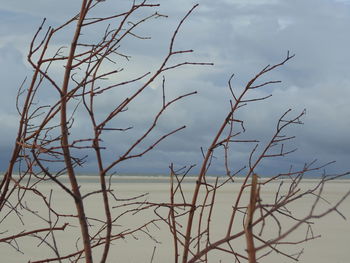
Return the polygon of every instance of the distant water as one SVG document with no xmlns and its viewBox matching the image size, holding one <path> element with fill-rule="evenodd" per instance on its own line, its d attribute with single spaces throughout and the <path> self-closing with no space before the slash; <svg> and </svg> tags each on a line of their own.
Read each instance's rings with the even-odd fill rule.
<svg viewBox="0 0 350 263">
<path fill-rule="evenodd" d="M 170 175 L 153 174 L 155 175 L 149 174 L 142 175 L 138 174 L 121 174 L 119 175 L 114 175 L 111 177 L 107 176 L 106 179 L 107 181 L 111 180 L 111 183 L 170 183 Z M 79 183 L 99 183 L 99 176 L 95 174 L 78 174 L 77 176 Z M 214 183 L 217 177 L 219 182 L 223 182 L 229 178 L 225 176 L 206 176 L 206 180 L 210 183 Z M 198 176 L 192 175 L 187 175 L 183 181 L 183 183 L 195 183 Z M 337 184 L 337 182 L 342 183 L 350 183 L 350 176 L 345 176 L 331 181 Z M 303 180 L 304 183 L 313 182 L 320 180 L 320 177 L 313 176 L 315 177 L 305 177 Z M 69 179 L 67 175 L 63 175 L 59 176 L 59 181 L 65 184 L 69 184 Z M 244 177 L 236 176 L 234 178 L 234 182 L 242 182 L 244 179 Z M 261 177 L 261 181 L 269 179 L 269 177 Z M 0 174 L 0 181 L 2 178 L 4 174 Z M 47 179 L 47 182 L 50 182 L 50 179 Z M 282 179 L 287 180 L 286 177 Z"/>
</svg>

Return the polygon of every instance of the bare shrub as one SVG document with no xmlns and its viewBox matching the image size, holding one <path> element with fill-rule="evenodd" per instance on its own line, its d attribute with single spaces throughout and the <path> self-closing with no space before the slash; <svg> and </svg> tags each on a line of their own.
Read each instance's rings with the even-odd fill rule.
<svg viewBox="0 0 350 263">
<path fill-rule="evenodd" d="M 28 60 L 33 70 L 32 78 L 24 81 L 19 91 L 16 105 L 20 116 L 18 133 L 8 168 L 2 179 L 0 200 L 1 224 L 9 220 L 17 221 L 23 230 L 9 229 L 3 233 L 0 241 L 20 253 L 25 253 L 24 244 L 39 240 L 39 245 L 52 252 L 54 257 L 41 258 L 30 262 L 108 262 L 111 244 L 116 241 L 139 235 L 157 242 L 150 229 L 168 226 L 174 245 L 174 262 L 208 262 L 208 257 L 214 250 L 231 255 L 235 262 L 256 262 L 269 253 L 279 253 L 295 261 L 299 257 L 282 250 L 284 246 L 304 243 L 317 237 L 312 230 L 312 221 L 335 211 L 341 215 L 337 208 L 350 192 L 336 203 L 330 204 L 328 210 L 318 211 L 318 204 L 324 201 L 322 194 L 325 183 L 344 175 L 324 175 L 312 189 L 301 189 L 301 183 L 305 175 L 321 173 L 326 165 L 307 164 L 301 169 L 292 169 L 265 179 L 258 177 L 256 170 L 264 159 L 284 156 L 294 151 L 284 145 L 293 138 L 284 132 L 289 126 L 301 124 L 302 112 L 293 116 L 291 110 L 286 111 L 277 122 L 275 132 L 267 144 L 261 145 L 254 139 L 245 139 L 244 121 L 237 118 L 237 113 L 241 108 L 270 97 L 247 98 L 247 93 L 280 82 L 276 81 L 259 82 L 260 78 L 288 62 L 293 56 L 288 53 L 286 58 L 278 64 L 266 66 L 251 79 L 241 91 L 237 91 L 231 86 L 232 76 L 227 84 L 231 94 L 229 110 L 207 150 L 203 150 L 203 161 L 191 195 L 183 191 L 184 180 L 192 168 L 176 169 L 170 165 L 170 198 L 161 202 L 146 202 L 143 194 L 124 198 L 115 195 L 113 180 L 113 169 L 125 161 L 142 157 L 167 138 L 186 127 L 181 125 L 160 135 L 154 133 L 161 117 L 175 103 L 197 93 L 192 91 L 170 99 L 165 96 L 166 90 L 165 73 L 183 66 L 208 66 L 211 62 L 193 62 L 185 60 L 173 63 L 173 58 L 193 52 L 193 50 L 178 50 L 174 48 L 178 33 L 185 21 L 197 6 L 193 7 L 179 22 L 169 40 L 168 51 L 154 70 L 120 80 L 116 77 L 124 70 L 114 65 L 129 62 L 129 55 L 121 52 L 120 48 L 128 37 L 142 42 L 149 37 L 140 34 L 143 25 L 153 19 L 164 20 L 166 16 L 157 12 L 141 17 L 144 9 L 155 9 L 159 5 L 144 1 L 132 4 L 126 11 L 103 17 L 96 17 L 95 12 L 102 1 L 83 0 L 79 13 L 56 28 L 46 27 L 44 20 L 35 34 L 29 49 Z M 154 113 L 147 129 L 133 134 L 133 126 L 120 126 L 119 120 L 156 79 L 163 76 L 163 93 L 158 110 Z M 227 229 L 223 235 L 213 236 L 212 228 L 216 224 L 216 199 L 222 188 L 239 186 L 227 219 Z M 238 143 L 254 144 L 246 166 L 231 172 L 231 146 Z M 83 179 L 77 173 L 79 167 L 84 165 L 87 155 L 94 160 L 99 182 L 98 188 L 81 188 Z M 207 177 L 215 152 L 223 149 L 226 177 L 213 180 Z M 104 143 L 103 138 L 110 135 L 134 138 L 126 148 L 117 153 Z M 315 198 L 307 214 L 300 217 L 295 215 L 290 206 L 301 198 Z M 69 48 L 62 46 L 55 50 L 54 39 L 61 34 L 70 34 L 74 28 Z M 57 193 L 66 195 L 68 203 L 74 204 L 75 209 L 70 211 L 56 205 L 55 198 Z M 129 226 L 126 222 L 128 217 L 150 211 L 141 225 Z M 273 200 L 265 200 L 260 193 L 268 186 L 278 181 Z M 76 244 L 68 251 L 60 246 L 62 234 L 69 235 Z M 287 238 L 297 229 L 305 226 L 306 236 L 290 242 Z M 107 108 L 102 114 L 96 109 L 103 104 L 103 99 L 119 93 L 113 104 L 103 105 Z M 89 121 L 86 125 L 86 134 L 77 134 L 79 121 L 87 117 Z M 89 198 L 100 198 L 100 207 L 89 208 Z M 265 234 L 267 226 L 277 229 L 275 235 Z M 245 246 L 238 248 L 232 242 L 245 239 Z M 94 31 L 98 27 L 104 31 L 97 39 Z M 115 157 L 111 160 L 105 158 L 104 151 Z M 289 223 L 284 225 L 282 218 L 288 219 Z M 97 210 L 99 215 L 92 214 L 91 210 Z M 57 68 L 61 68 L 61 74 L 57 75 Z M 244 175 L 242 180 L 237 175 Z"/>
</svg>

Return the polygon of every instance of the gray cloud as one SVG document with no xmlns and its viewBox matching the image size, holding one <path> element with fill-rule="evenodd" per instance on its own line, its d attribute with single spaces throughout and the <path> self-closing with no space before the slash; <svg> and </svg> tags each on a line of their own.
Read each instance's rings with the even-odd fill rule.
<svg viewBox="0 0 350 263">
<path fill-rule="evenodd" d="M 274 130 L 276 121 L 285 110 L 293 107 L 296 113 L 308 108 L 304 126 L 291 129 L 290 134 L 296 134 L 297 138 L 290 147 L 298 147 L 299 151 L 288 158 L 265 162 L 261 169 L 263 173 L 269 174 L 283 167 L 288 168 L 290 162 L 299 165 L 318 157 L 321 162 L 339 160 L 337 168 L 341 170 L 349 169 L 348 160 L 350 153 L 350 111 L 348 105 L 350 94 L 349 66 L 350 56 L 350 38 L 347 32 L 350 25 L 350 6 L 347 1 L 322 0 L 298 1 L 216 1 L 202 0 L 199 7 L 183 26 L 175 45 L 176 49 L 195 49 L 194 53 L 187 56 L 179 56 L 173 63 L 180 61 L 208 61 L 216 63 L 214 67 L 186 67 L 166 74 L 166 94 L 169 99 L 197 89 L 198 94 L 170 108 L 168 113 L 161 120 L 155 132 L 143 146 L 144 147 L 173 128 L 186 124 L 187 129 L 162 142 L 151 154 L 118 168 L 122 172 L 155 173 L 166 172 L 170 161 L 180 165 L 198 163 L 201 159 L 200 147 L 206 148 L 229 108 L 230 95 L 226 84 L 231 73 L 237 73 L 232 85 L 237 89 L 266 65 L 278 62 L 284 58 L 288 50 L 297 54 L 295 58 L 282 68 L 268 75 L 268 79 L 283 80 L 282 84 L 269 87 L 254 94 L 263 96 L 273 92 L 273 97 L 268 101 L 254 104 L 239 111 L 239 118 L 246 118 L 247 138 L 259 138 L 262 142 L 266 141 Z M 16 126 L 14 106 L 15 90 L 28 71 L 23 62 L 31 36 L 44 15 L 48 16 L 48 22 L 55 25 L 74 14 L 79 2 L 62 1 L 52 13 L 53 1 L 34 0 L 30 3 L 14 0 L 0 6 L 0 12 L 7 14 L 1 18 L 0 34 L 4 40 L 0 41 L 0 49 L 2 90 L 0 116 L 3 127 L 1 145 L 1 156 L 5 156 L 10 148 L 9 140 Z M 193 1 L 168 1 L 161 1 L 159 12 L 169 15 L 168 19 L 150 21 L 140 32 L 153 37 L 146 41 L 128 38 L 122 43 L 121 52 L 131 55 L 130 63 L 121 60 L 117 67 L 126 69 L 116 79 L 131 78 L 148 71 L 156 69 L 167 50 L 171 33 L 176 24 L 192 5 Z M 124 151 L 132 140 L 141 134 L 151 124 L 153 115 L 161 105 L 161 82 L 159 78 L 115 123 L 119 127 L 135 126 L 133 131 L 119 134 L 107 133 L 104 138 L 106 144 L 111 145 L 110 152 L 106 152 L 106 160 L 112 152 L 116 156 Z M 110 92 L 97 106 L 97 113 L 101 119 L 117 100 L 128 94 L 136 85 Z M 245 164 L 253 145 L 235 145 L 234 152 L 233 169 Z M 105 1 L 96 13 L 105 13 L 116 8 L 114 1 Z M 80 132 L 79 127 L 90 124 L 88 120 L 83 117 L 77 119 L 78 133 L 88 137 L 88 133 Z M 212 173 L 222 173 L 222 163 L 220 158 L 214 161 Z M 57 46 L 69 43 L 69 34 L 57 37 Z M 94 163 L 89 158 L 86 169 L 93 169 Z M 87 34 L 85 38 L 91 38 L 101 30 L 97 28 L 91 36 Z M 120 10 L 127 8 L 127 2 L 121 2 Z M 131 19 L 136 19 L 147 13 L 140 13 Z"/>
</svg>

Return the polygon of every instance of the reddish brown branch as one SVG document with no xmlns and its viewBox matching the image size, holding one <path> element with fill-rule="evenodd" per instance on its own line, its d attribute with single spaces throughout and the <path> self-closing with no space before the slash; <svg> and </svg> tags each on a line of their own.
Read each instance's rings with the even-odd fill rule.
<svg viewBox="0 0 350 263">
<path fill-rule="evenodd" d="M 35 234 L 43 232 L 50 232 L 58 230 L 64 231 L 66 227 L 67 225 L 68 227 L 68 223 L 66 223 L 61 227 L 45 228 L 41 229 L 24 232 L 18 233 L 20 234 L 13 235 L 9 237 L 3 238 L 0 239 L 0 242 L 9 242 L 15 239 L 32 235 L 33 234 Z"/>
</svg>

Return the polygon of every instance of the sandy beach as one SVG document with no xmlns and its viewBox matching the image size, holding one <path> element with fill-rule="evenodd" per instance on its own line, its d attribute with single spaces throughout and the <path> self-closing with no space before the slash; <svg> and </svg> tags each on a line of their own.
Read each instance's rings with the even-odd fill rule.
<svg viewBox="0 0 350 263">
<path fill-rule="evenodd" d="M 350 259 L 350 252 L 349 248 L 350 240 L 350 200 L 348 199 L 339 207 L 342 214 L 347 217 L 347 221 L 343 220 L 338 214 L 333 213 L 317 221 L 313 227 L 316 236 L 320 233 L 321 237 L 306 243 L 295 246 L 285 246 L 284 251 L 291 254 L 305 248 L 299 262 L 310 263 L 348 263 Z M 125 239 L 119 239 L 113 242 L 108 262 L 137 263 L 150 262 L 153 256 L 153 263 L 174 262 L 174 252 L 172 240 L 168 227 L 160 222 L 155 225 L 151 224 L 148 229 L 151 237 L 146 233 L 138 233 Z M 113 188 L 117 197 L 123 199 L 147 193 L 141 200 L 152 202 L 169 202 L 169 183 L 167 178 L 151 177 L 121 177 L 113 180 Z M 23 238 L 16 241 L 21 249 L 22 254 L 6 243 L 0 243 L 1 262 L 11 263 L 28 262 L 55 256 L 44 244 L 34 239 Z M 231 205 L 239 186 L 238 182 L 225 187 L 217 196 L 217 201 L 213 213 L 213 222 L 212 229 L 214 242 L 216 236 L 220 237 L 227 226 Z M 5 219 L 0 225 L 0 237 L 6 236 L 10 233 L 16 233 L 33 229 L 41 224 L 40 219 L 34 216 L 23 225 L 15 216 Z M 76 248 L 78 228 L 76 222 L 72 222 L 66 219 L 70 224 L 65 230 L 57 234 L 58 245 L 61 251 L 67 253 L 74 252 Z M 63 213 L 74 213 L 74 209 L 71 205 L 71 200 L 63 191 L 59 191 L 54 185 L 46 183 L 44 187 L 47 192 L 53 190 L 51 203 Z M 350 180 L 338 180 L 329 182 L 325 189 L 324 195 L 329 202 L 335 202 L 350 189 Z M 128 229 L 142 224 L 154 216 L 153 210 L 121 217 L 115 227 L 116 231 L 123 228 Z M 89 216 L 103 219 L 102 206 L 98 195 L 86 198 L 87 211 Z M 282 256 L 271 253 L 259 261 L 273 263 L 292 262 L 292 260 Z M 97 189 L 96 178 L 86 177 L 81 186 L 82 191 L 86 193 Z M 235 262 L 232 257 L 219 252 L 210 254 L 210 262 Z M 301 202 L 295 203 L 294 209 L 302 216 L 312 204 L 312 200 L 307 199 Z M 261 194 L 263 200 L 272 198 L 278 186 L 277 183 L 264 188 Z M 194 186 L 194 181 L 190 180 L 183 185 L 185 194 L 190 194 Z M 305 181 L 300 187 L 309 187 L 316 182 L 310 179 Z M 245 242 L 240 238 L 234 245 L 244 249 Z M 297 237 L 305 235 L 305 229 L 301 229 L 293 234 Z M 124 208 L 114 208 L 112 212 L 116 217 Z M 38 200 L 37 211 L 45 214 Z M 275 229 L 269 229 L 267 235 L 274 235 Z M 327 203 L 323 202 L 320 210 L 327 209 Z M 95 258 L 97 263 L 100 252 L 96 251 Z M 64 220 L 57 222 L 57 226 L 62 225 Z M 98 222 L 90 222 L 98 227 Z M 35 205 L 36 200 L 29 200 Z M 162 214 L 162 208 L 158 211 Z M 241 221 L 236 227 L 240 227 Z"/>
</svg>

